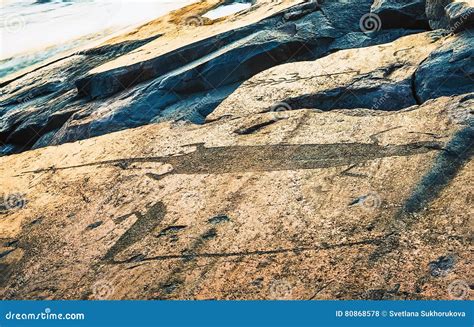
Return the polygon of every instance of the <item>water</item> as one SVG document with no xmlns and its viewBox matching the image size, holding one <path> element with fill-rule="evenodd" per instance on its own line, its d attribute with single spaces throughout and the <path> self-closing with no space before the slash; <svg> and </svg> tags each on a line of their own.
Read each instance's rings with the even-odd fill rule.
<svg viewBox="0 0 474 327">
<path fill-rule="evenodd" d="M 129 0 L 0 0 L 0 77 L 53 56 L 60 52 L 83 45 L 93 40 L 97 40 L 121 29 L 132 27 L 156 18 L 195 1 L 191 0 L 141 0 L 137 1 Z"/>
<path fill-rule="evenodd" d="M 234 4 L 226 5 L 222 5 L 215 9 L 210 11 L 202 16 L 211 19 L 216 19 L 231 15 L 247 9 L 251 7 L 253 5 L 250 3 L 232 3 Z"/>
</svg>

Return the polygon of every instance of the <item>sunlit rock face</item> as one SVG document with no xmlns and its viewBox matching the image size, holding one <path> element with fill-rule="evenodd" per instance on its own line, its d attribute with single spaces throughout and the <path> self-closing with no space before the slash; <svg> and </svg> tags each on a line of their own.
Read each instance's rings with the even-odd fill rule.
<svg viewBox="0 0 474 327">
<path fill-rule="evenodd" d="M 429 1 L 253 1 L 250 8 L 212 19 L 204 15 L 232 2 L 215 0 L 195 3 L 104 42 L 65 55 L 0 82 L 0 173 L 3 192 L 0 196 L 0 299 L 473 299 L 468 283 L 473 279 L 471 259 L 473 142 L 474 136 L 473 30 L 465 14 L 466 4 Z M 447 16 L 444 26 L 435 12 L 441 7 Z M 389 12 L 405 19 L 391 22 Z"/>
</svg>

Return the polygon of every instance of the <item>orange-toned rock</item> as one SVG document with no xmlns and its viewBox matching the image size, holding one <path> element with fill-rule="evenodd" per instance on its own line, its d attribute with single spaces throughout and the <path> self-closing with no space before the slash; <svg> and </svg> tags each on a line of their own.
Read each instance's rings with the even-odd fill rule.
<svg viewBox="0 0 474 327">
<path fill-rule="evenodd" d="M 185 299 L 396 299 L 448 299 L 457 296 L 450 285 L 458 279 L 470 283 L 473 279 L 469 245 L 472 222 L 470 184 L 473 168 L 471 160 L 473 130 L 469 123 L 469 111 L 473 104 L 472 96 L 443 97 L 396 113 L 363 109 L 341 110 L 324 113 L 306 110 L 291 111 L 285 119 L 275 120 L 272 113 L 254 114 L 231 120 L 224 119 L 203 125 L 161 123 L 78 142 L 26 152 L 0 159 L 1 184 L 6 195 L 16 195 L 0 216 L 0 238 L 2 242 L 0 296 L 5 299 L 156 299 L 160 298 Z"/>
</svg>

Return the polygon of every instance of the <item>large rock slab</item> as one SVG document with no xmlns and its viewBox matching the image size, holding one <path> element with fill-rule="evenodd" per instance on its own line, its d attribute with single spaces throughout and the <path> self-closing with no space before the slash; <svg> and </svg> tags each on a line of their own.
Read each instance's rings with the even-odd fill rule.
<svg viewBox="0 0 474 327">
<path fill-rule="evenodd" d="M 430 27 L 426 16 L 426 0 L 375 0 L 370 11 L 380 18 L 381 25 L 380 27 L 385 29 L 396 28 L 421 28 L 426 29 Z"/>
<path fill-rule="evenodd" d="M 0 158 L 0 172 L 4 202 L 0 204 L 0 298 L 5 299 L 452 299 L 457 293 L 450 292 L 453 283 L 472 280 L 470 237 L 472 160 L 473 125 L 469 118 L 473 103 L 472 94 L 431 100 L 420 106 L 394 112 L 359 109 L 320 112 L 301 110 L 289 112 L 287 118 L 275 121 L 271 113 L 256 114 L 231 120 L 221 120 L 203 125 L 163 123 L 115 133 L 87 140 Z M 436 263 L 450 261 L 448 266 Z M 468 289 L 465 298 L 471 297 Z"/>
<path fill-rule="evenodd" d="M 445 7 L 446 16 L 448 17 L 449 25 L 450 29 L 455 33 L 457 33 L 464 30 L 469 29 L 474 27 L 474 3 L 472 0 L 471 3 L 465 2 L 458 2 L 452 3 Z"/>
<path fill-rule="evenodd" d="M 445 7 L 449 4 L 454 2 L 454 0 L 426 0 L 426 13 L 428 20 L 429 18 L 429 23 L 432 29 L 447 28 L 449 24 L 448 20 L 445 14 Z"/>
<path fill-rule="evenodd" d="M 81 94 L 90 98 L 101 98 L 110 96 L 145 81 L 154 79 L 180 68 L 234 42 L 246 37 L 282 19 L 284 14 L 292 10 L 302 1 L 286 0 L 273 4 L 266 1 L 256 1 L 254 9 L 238 16 L 238 19 L 221 19 L 216 21 L 208 22 L 201 16 L 207 11 L 213 8 L 222 1 L 212 0 L 194 4 L 172 13 L 156 21 L 157 29 L 163 34 L 160 39 L 119 58 L 93 69 L 75 82 Z M 137 30 L 138 34 L 147 29 L 146 25 Z"/>
<path fill-rule="evenodd" d="M 287 62 L 319 58 L 339 50 L 385 43 L 417 30 L 396 29 L 364 34 L 360 29 L 360 18 L 370 11 L 371 0 L 350 3 L 340 0 L 319 4 L 315 2 L 305 3 L 287 0 L 276 3 L 257 1 L 249 11 L 212 22 L 204 21 L 198 26 L 186 26 L 187 18 L 199 19 L 200 15 L 216 5 L 217 0 L 212 0 L 191 5 L 140 27 L 126 35 L 117 37 L 100 46 L 67 56 L 1 83 L 0 114 L 0 141 L 4 143 L 3 154 L 83 139 L 164 120 L 184 120 L 200 123 L 230 94 L 244 81 L 265 69 Z"/>
<path fill-rule="evenodd" d="M 276 118 L 286 115 L 285 111 L 308 108 L 326 111 L 343 108 L 368 108 L 382 110 L 398 110 L 417 104 L 412 84 L 412 80 L 418 65 L 426 59 L 432 51 L 441 45 L 442 39 L 439 33 L 428 32 L 400 38 L 392 43 L 376 46 L 340 51 L 315 61 L 286 64 L 268 70 L 250 79 L 224 101 L 207 119 L 211 121 L 223 117 L 239 117 L 262 112 L 273 111 Z"/>
<path fill-rule="evenodd" d="M 111 132 L 166 120 L 184 120 L 200 123 L 230 94 L 246 79 L 267 68 L 286 62 L 323 57 L 336 49 L 364 46 L 389 42 L 407 33 L 405 30 L 384 31 L 367 35 L 361 32 L 349 32 L 360 28 L 353 15 L 362 14 L 370 8 L 369 1 L 352 6 L 337 1 L 324 4 L 321 8 L 313 3 L 294 6 L 255 23 L 230 32 L 226 32 L 189 46 L 193 48 L 198 43 L 208 43 L 214 47 L 212 52 L 173 71 L 148 82 L 126 90 L 116 97 L 96 100 L 85 106 L 66 123 L 62 127 L 51 140 L 50 144 L 58 144 L 101 135 Z M 189 56 L 182 56 L 182 51 L 188 51 L 186 46 L 179 50 L 178 57 L 190 60 Z M 100 76 L 115 81 L 112 75 L 107 77 L 105 71 Z M 158 56 L 153 62 L 162 60 Z M 191 52 L 197 56 L 204 54 Z"/>
<path fill-rule="evenodd" d="M 119 67 L 114 67 L 122 71 L 128 71 L 134 66 L 140 66 L 144 62 L 135 57 L 147 53 L 152 57 L 157 53 L 150 51 L 150 47 L 158 46 L 164 53 L 173 49 L 180 49 L 174 56 L 161 58 L 160 65 L 169 69 L 179 66 L 183 63 L 175 58 L 183 58 L 185 64 L 193 60 L 193 56 L 201 56 L 241 37 L 244 33 L 250 34 L 254 32 L 253 27 L 246 29 L 246 25 L 258 22 L 275 13 L 299 3 L 299 1 L 285 0 L 274 6 L 260 3 L 257 9 L 237 19 L 235 17 L 222 20 L 211 25 L 194 28 L 185 25 L 187 17 L 196 17 L 200 12 L 208 10 L 217 4 L 219 0 L 208 0 L 184 8 L 136 29 L 125 35 L 118 36 L 104 43 L 76 53 L 66 54 L 48 62 L 0 81 L 0 142 L 5 145 L 0 153 L 5 154 L 26 150 L 32 147 L 44 146 L 47 140 L 51 142 L 62 138 L 63 132 L 57 137 L 50 134 L 54 131 L 60 131 L 64 125 L 76 125 L 68 120 L 77 121 L 78 117 L 99 117 L 94 126 L 110 120 L 102 118 L 104 101 L 88 101 L 82 89 L 94 86 L 84 79 L 90 71 L 107 63 L 111 65 L 122 57 L 126 57 Z M 154 115 L 136 113 L 131 117 L 119 122 L 114 128 L 107 130 L 107 124 L 92 128 L 99 133 L 105 133 L 149 123 L 161 110 L 155 110 Z M 125 80 L 118 79 L 118 75 L 108 74 L 103 86 L 104 94 L 108 95 L 109 86 L 117 92 L 129 86 Z M 94 132 L 86 133 L 82 130 L 71 139 L 75 140 L 94 135 Z M 222 33 L 243 25 L 242 33 L 228 33 L 226 38 Z M 120 103 L 125 94 L 119 94 L 111 101 Z M 134 85 L 141 81 L 127 73 Z M 220 43 L 214 38 L 208 39 L 213 35 L 221 35 L 222 39 Z M 207 40 L 207 50 L 203 43 L 194 43 L 198 39 Z M 144 79 L 151 79 L 157 75 L 147 76 L 142 74 Z M 222 96 L 219 90 L 215 101 Z M 114 86 L 117 82 L 122 86 L 118 89 Z M 102 94 L 95 88 L 98 98 Z M 204 112 L 210 109 L 202 108 Z"/>
<path fill-rule="evenodd" d="M 309 44 L 316 44 L 322 38 L 333 39 L 338 35 L 321 13 L 317 13 L 307 22 L 301 22 L 301 24 L 285 24 L 281 26 L 275 26 L 275 30 L 263 30 L 255 33 L 215 52 L 209 57 L 199 61 L 191 67 L 183 67 L 176 72 L 168 75 L 158 85 L 158 89 L 173 91 L 181 93 L 192 93 L 210 90 L 245 80 L 266 69 L 288 61 L 292 59 L 307 58 L 312 55 L 305 46 Z M 324 31 L 317 32 L 318 27 Z"/>
<path fill-rule="evenodd" d="M 409 35 L 424 20 L 419 1 L 340 0 L 319 2 L 259 1 L 248 11 L 212 22 L 199 17 L 221 0 L 198 2 L 91 49 L 62 58 L 0 83 L 0 155 L 36 149 L 0 158 L 0 299 L 467 299 L 473 299 L 469 284 L 472 279 L 472 161 L 474 136 L 471 25 L 458 23 L 453 35 L 440 31 Z M 361 29 L 361 19 L 372 10 L 378 12 L 387 26 L 391 23 L 412 27 L 367 32 Z M 458 22 L 464 7 L 454 4 L 445 11 Z M 407 16 L 398 23 L 388 13 Z M 436 7 L 428 0 L 427 12 Z M 191 19 L 194 26 L 182 26 Z"/>
<path fill-rule="evenodd" d="M 246 80 L 266 69 L 283 63 L 313 60 L 344 49 L 361 48 L 351 59 L 359 62 L 361 73 L 348 74 L 331 64 L 336 75 L 311 76 L 327 87 L 316 86 L 309 82 L 308 92 L 298 86 L 286 95 L 276 91 L 269 104 L 261 100 L 255 105 L 253 96 L 243 102 L 254 108 L 269 110 L 282 101 L 293 109 L 309 107 L 322 109 L 367 107 L 385 110 L 396 110 L 422 102 L 418 97 L 410 76 L 421 58 L 437 44 L 434 37 L 431 45 L 417 44 L 424 49 L 414 51 L 409 44 L 392 49 L 395 55 L 386 54 L 383 64 L 369 58 L 367 65 L 363 64 L 369 51 L 378 51 L 385 47 L 362 49 L 377 44 L 385 44 L 411 33 L 421 32 L 416 29 L 386 29 L 369 33 L 361 29 L 361 18 L 370 12 L 373 0 L 350 2 L 344 0 L 302 3 L 288 0 L 277 2 L 259 1 L 248 11 L 211 22 L 204 20 L 197 26 L 185 26 L 186 18 L 198 19 L 203 13 L 216 5 L 218 0 L 211 0 L 194 4 L 140 27 L 126 35 L 119 36 L 100 46 L 66 56 L 1 83 L 0 110 L 0 138 L 2 155 L 44 146 L 76 141 L 155 122 L 182 120 L 202 124 L 207 116 Z M 384 1 L 373 5 L 381 9 L 395 6 L 396 2 Z M 346 57 L 330 56 L 345 63 Z M 455 94 L 470 90 L 465 88 Z M 323 71 L 325 67 L 314 68 Z"/>
</svg>

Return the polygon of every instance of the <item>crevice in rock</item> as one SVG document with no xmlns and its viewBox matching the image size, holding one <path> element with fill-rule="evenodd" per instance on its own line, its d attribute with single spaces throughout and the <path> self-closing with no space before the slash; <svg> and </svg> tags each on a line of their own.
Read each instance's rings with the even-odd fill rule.
<svg viewBox="0 0 474 327">
<path fill-rule="evenodd" d="M 277 122 L 277 120 L 271 120 L 263 122 L 250 126 L 251 127 L 246 127 L 235 130 L 234 133 L 238 134 L 239 135 L 247 135 L 252 134 L 260 130 Z"/>
<path fill-rule="evenodd" d="M 414 98 L 418 104 L 419 105 L 423 104 L 424 102 L 418 94 L 417 89 L 417 74 L 419 69 L 429 58 L 429 56 L 428 56 L 420 62 L 417 67 L 412 76 L 411 83 L 412 93 Z M 436 51 L 435 49 L 432 53 Z"/>
<path fill-rule="evenodd" d="M 423 103 L 423 102 L 419 96 L 418 96 L 416 88 L 416 71 L 415 71 L 411 78 L 411 87 L 412 95 L 418 105 L 422 105 Z"/>
<path fill-rule="evenodd" d="M 382 236 L 382 237 L 351 242 L 347 242 L 336 244 L 331 244 L 323 243 L 317 246 L 305 246 L 293 248 L 281 249 L 259 250 L 252 251 L 230 252 L 206 253 L 191 253 L 177 254 L 163 255 L 145 258 L 141 261 L 156 261 L 179 260 L 184 260 L 188 261 L 192 259 L 201 258 L 224 258 L 235 257 L 258 256 L 264 256 L 280 254 L 290 254 L 292 253 L 296 255 L 307 252 L 334 249 L 339 248 L 369 245 L 378 246 L 386 236 Z M 126 261 L 115 261 L 114 264 L 122 264 L 127 263 Z"/>
<path fill-rule="evenodd" d="M 285 99 L 281 102 L 287 103 L 292 110 L 305 109 L 316 109 L 326 111 L 345 109 L 355 109 L 362 108 L 385 111 L 398 111 L 412 106 L 417 104 L 416 100 L 412 95 L 412 84 L 411 79 L 402 81 L 398 83 L 381 83 L 375 86 L 359 86 L 352 85 L 335 88 L 312 94 L 307 94 L 295 97 Z"/>
</svg>

